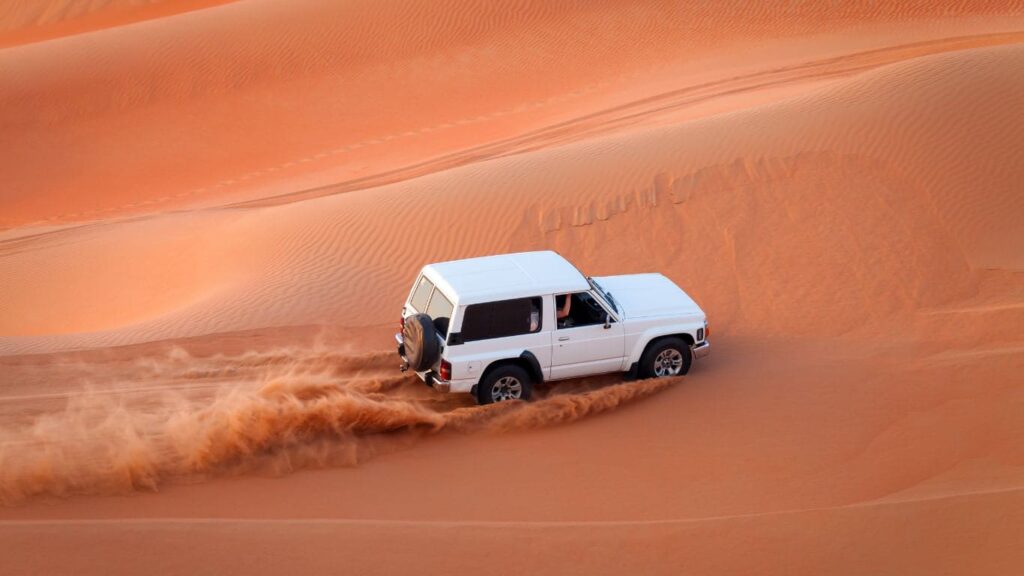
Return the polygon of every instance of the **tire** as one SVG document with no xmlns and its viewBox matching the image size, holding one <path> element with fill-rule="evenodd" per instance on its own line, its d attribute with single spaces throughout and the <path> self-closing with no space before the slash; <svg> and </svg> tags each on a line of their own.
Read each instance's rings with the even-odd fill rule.
<svg viewBox="0 0 1024 576">
<path fill-rule="evenodd" d="M 506 364 L 491 370 L 476 387 L 477 402 L 482 405 L 509 400 L 529 400 L 532 390 L 532 381 L 528 372 L 520 366 L 512 364 Z"/>
<path fill-rule="evenodd" d="M 405 358 L 411 369 L 418 372 L 428 370 L 438 361 L 441 351 L 436 329 L 430 316 L 423 314 L 416 314 L 406 318 L 404 323 L 403 334 L 405 353 Z"/>
<path fill-rule="evenodd" d="M 692 360 L 692 353 L 690 347 L 681 338 L 669 337 L 658 340 L 651 344 L 641 357 L 639 368 L 639 374 L 641 378 L 680 376 L 687 374 L 691 366 Z"/>
</svg>

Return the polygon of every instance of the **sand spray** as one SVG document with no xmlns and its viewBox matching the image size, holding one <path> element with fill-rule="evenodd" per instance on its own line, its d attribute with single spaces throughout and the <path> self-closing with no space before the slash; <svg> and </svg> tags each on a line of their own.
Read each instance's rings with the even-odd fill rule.
<svg viewBox="0 0 1024 576">
<path fill-rule="evenodd" d="M 175 347 L 166 356 L 141 359 L 133 363 L 129 372 L 98 368 L 89 381 L 117 380 L 117 386 L 87 386 L 83 391 L 70 394 L 53 410 L 34 415 L 28 425 L 0 427 L 0 504 L 14 504 L 33 497 L 84 494 L 115 494 L 155 490 L 170 481 L 187 482 L 216 476 L 259 473 L 277 475 L 304 468 L 354 466 L 378 454 L 408 447 L 425 437 L 445 433 L 506 433 L 573 422 L 653 394 L 673 384 L 672 378 L 621 383 L 621 378 L 573 382 L 562 389 L 539 390 L 535 400 L 476 407 L 466 395 L 437 396 L 414 377 L 395 372 L 393 353 L 347 354 L 327 349 L 288 348 L 230 356 L 194 357 Z"/>
</svg>

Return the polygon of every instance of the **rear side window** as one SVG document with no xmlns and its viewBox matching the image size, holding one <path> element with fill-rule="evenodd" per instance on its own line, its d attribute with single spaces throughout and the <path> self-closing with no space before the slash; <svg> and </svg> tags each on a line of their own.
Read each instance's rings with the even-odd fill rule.
<svg viewBox="0 0 1024 576">
<path fill-rule="evenodd" d="M 467 306 L 464 315 L 461 332 L 462 340 L 466 342 L 470 341 L 504 337 L 538 332 L 541 328 L 542 308 L 542 298 L 535 297 L 476 304 Z"/>
<path fill-rule="evenodd" d="M 424 312 L 426 308 L 430 294 L 433 288 L 433 284 L 424 276 L 421 276 L 415 289 L 410 304 L 419 312 Z"/>
</svg>

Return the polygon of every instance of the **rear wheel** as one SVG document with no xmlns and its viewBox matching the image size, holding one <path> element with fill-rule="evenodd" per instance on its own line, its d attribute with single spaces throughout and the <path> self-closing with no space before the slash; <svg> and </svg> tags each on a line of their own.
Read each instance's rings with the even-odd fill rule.
<svg viewBox="0 0 1024 576">
<path fill-rule="evenodd" d="M 684 375 L 689 371 L 692 360 L 691 348 L 681 338 L 671 337 L 656 341 L 646 350 L 641 359 L 639 373 L 642 378 L 679 376 Z"/>
<path fill-rule="evenodd" d="M 511 400 L 529 400 L 532 390 L 532 381 L 526 370 L 519 366 L 512 364 L 507 364 L 496 368 L 488 373 L 481 381 L 476 388 L 477 400 L 479 404 L 488 404 Z"/>
</svg>

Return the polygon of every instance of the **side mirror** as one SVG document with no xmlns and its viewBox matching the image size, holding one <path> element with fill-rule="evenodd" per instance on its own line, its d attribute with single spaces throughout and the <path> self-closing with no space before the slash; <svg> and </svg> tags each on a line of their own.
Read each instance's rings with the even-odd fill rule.
<svg viewBox="0 0 1024 576">
<path fill-rule="evenodd" d="M 611 325 L 611 319 L 610 314 L 606 313 L 604 317 L 604 329 L 610 329 Z"/>
</svg>

